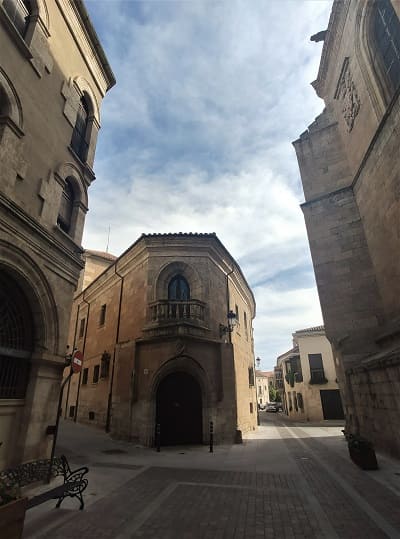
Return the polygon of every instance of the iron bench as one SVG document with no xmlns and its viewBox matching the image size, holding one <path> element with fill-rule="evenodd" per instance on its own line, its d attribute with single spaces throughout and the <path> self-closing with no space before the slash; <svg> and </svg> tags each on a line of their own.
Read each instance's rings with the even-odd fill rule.
<svg viewBox="0 0 400 539">
<path fill-rule="evenodd" d="M 64 455 L 53 459 L 51 470 L 51 477 L 63 476 L 64 483 L 41 493 L 29 499 L 27 505 L 27 510 L 51 499 L 58 499 L 56 506 L 58 508 L 66 497 L 78 498 L 80 502 L 80 510 L 84 509 L 84 503 L 82 495 L 88 484 L 88 480 L 84 477 L 90 470 L 86 467 L 82 467 L 72 471 Z M 11 489 L 15 487 L 21 488 L 36 482 L 47 480 L 50 467 L 50 459 L 43 459 L 26 463 L 13 468 L 6 469 L 0 472 L 0 483 Z"/>
</svg>

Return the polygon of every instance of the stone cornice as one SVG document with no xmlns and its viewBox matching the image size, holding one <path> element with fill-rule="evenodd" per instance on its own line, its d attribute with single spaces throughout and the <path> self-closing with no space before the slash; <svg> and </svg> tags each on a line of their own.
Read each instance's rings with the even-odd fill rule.
<svg viewBox="0 0 400 539">
<path fill-rule="evenodd" d="M 49 257 L 48 250 L 44 244 L 51 245 L 53 249 L 57 251 L 60 256 L 60 260 L 57 259 L 57 266 L 63 265 L 62 269 L 68 273 L 67 266 L 60 261 L 68 257 L 69 261 L 80 269 L 85 267 L 81 258 L 82 248 L 73 242 L 71 238 L 64 233 L 69 244 L 67 247 L 66 241 L 60 241 L 39 223 L 5 195 L 0 192 L 0 205 L 12 218 L 7 215 L 5 230 L 12 230 L 15 235 L 20 235 L 20 232 L 16 226 L 12 226 L 13 220 L 17 220 L 25 226 L 29 231 L 30 242 L 32 250 L 36 252 L 41 256 L 48 260 L 49 264 L 54 264 L 55 260 L 54 257 Z M 36 234 L 37 240 L 34 239 Z"/>
<path fill-rule="evenodd" d="M 202 256 L 207 257 L 226 275 L 230 277 L 234 285 L 246 299 L 251 309 L 253 319 L 255 315 L 255 301 L 254 296 L 240 268 L 220 241 L 215 234 L 181 234 L 150 234 L 141 236 L 88 286 L 77 298 L 83 294 L 87 297 L 93 297 L 102 292 L 105 282 L 109 287 L 113 282 L 114 277 L 118 277 L 116 271 L 123 276 L 142 263 L 153 254 L 172 256 L 168 252 L 171 247 L 184 250 L 187 256 Z"/>
<path fill-rule="evenodd" d="M 353 193 L 353 187 L 352 185 L 327 193 L 326 193 L 311 200 L 309 200 L 301 204 L 300 205 L 300 206 L 302 210 L 315 204 L 341 194 L 349 191 Z"/>
<path fill-rule="evenodd" d="M 400 348 L 398 347 L 391 350 L 382 351 L 367 357 L 356 364 L 351 366 L 345 370 L 346 374 L 348 375 L 385 368 L 393 366 L 400 366 Z"/>
<path fill-rule="evenodd" d="M 89 18 L 88 14 L 81 0 L 56 0 L 57 3 L 84 59 L 103 97 L 110 88 L 115 85 L 115 78 L 96 33 Z"/>
<path fill-rule="evenodd" d="M 317 79 L 311 83 L 318 96 L 323 99 L 326 94 L 326 90 L 325 85 L 327 78 L 330 65 L 331 59 L 336 59 L 347 16 L 348 8 L 349 10 L 350 0 L 334 0 L 328 26 L 327 32 L 325 37 Z"/>
<path fill-rule="evenodd" d="M 145 239 L 147 246 L 162 246 L 167 239 L 169 248 L 172 246 L 185 249 L 195 249 L 197 253 L 202 252 L 203 256 L 207 255 L 211 258 L 217 267 L 226 275 L 230 277 L 233 283 L 242 295 L 247 298 L 247 302 L 251 308 L 252 318 L 254 318 L 256 307 L 254 295 L 243 274 L 240 267 L 219 239 L 215 233 L 173 233 L 169 234 L 151 234 L 141 236 Z"/>
</svg>

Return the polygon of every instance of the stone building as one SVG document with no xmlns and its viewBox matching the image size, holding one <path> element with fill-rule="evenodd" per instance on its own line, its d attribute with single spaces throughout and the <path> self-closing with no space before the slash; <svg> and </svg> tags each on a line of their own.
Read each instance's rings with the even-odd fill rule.
<svg viewBox="0 0 400 539">
<path fill-rule="evenodd" d="M 114 77 L 81 1 L 63 0 L 0 0 L 0 305 L 0 468 L 47 455 L 53 438 L 46 434 L 46 427 L 55 422 L 59 388 L 66 352 L 68 329 L 73 297 L 83 265 L 80 245 L 85 217 L 88 207 L 88 189 L 95 177 L 92 169 L 97 135 L 100 125 L 100 104 L 106 92 L 114 83 Z"/>
<path fill-rule="evenodd" d="M 241 433 L 255 429 L 257 422 L 252 323 L 255 313 L 254 297 L 239 267 L 214 234 L 155 234 L 142 236 L 106 270 L 75 298 L 70 328 L 70 343 L 83 352 L 84 360 L 81 375 L 73 374 L 63 405 L 67 416 L 83 423 L 90 423 L 110 431 L 113 436 L 131 440 L 150 447 L 154 442 L 156 424 L 160 424 L 162 444 L 201 443 L 208 441 L 210 420 L 214 423 L 215 442 L 241 439 Z"/>
<path fill-rule="evenodd" d="M 283 383 L 281 389 L 281 393 L 284 410 L 290 419 L 297 421 L 318 421 L 332 419 L 344 419 L 344 415 L 331 345 L 326 337 L 323 325 L 296 331 L 293 335 L 293 347 L 288 351 L 277 358 L 277 370 L 281 370 Z"/>
<path fill-rule="evenodd" d="M 400 2 L 388 0 L 375 1 L 335 0 L 327 30 L 312 37 L 315 41 L 324 39 L 321 61 L 317 78 L 312 85 L 325 104 L 325 109 L 294 143 L 300 169 L 305 198 L 303 209 L 327 336 L 333 345 L 338 375 L 344 398 L 347 430 L 365 436 L 382 449 L 400 456 L 400 172 L 399 143 L 400 103 L 399 96 L 400 74 Z"/>
<path fill-rule="evenodd" d="M 83 255 L 85 266 L 84 271 L 82 271 L 80 277 L 77 289 L 77 292 L 80 292 L 84 289 L 115 261 L 117 257 L 111 254 L 111 253 L 93 250 L 89 250 L 85 249 Z"/>
<path fill-rule="evenodd" d="M 274 373 L 271 371 L 266 371 L 256 370 L 256 381 L 257 403 L 259 408 L 263 408 L 268 403 L 272 401 L 269 390 L 271 386 L 274 387 Z"/>
</svg>

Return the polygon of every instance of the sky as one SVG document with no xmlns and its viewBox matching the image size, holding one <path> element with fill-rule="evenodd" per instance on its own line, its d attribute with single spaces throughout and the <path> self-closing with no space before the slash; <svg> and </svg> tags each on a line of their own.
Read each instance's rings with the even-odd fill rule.
<svg viewBox="0 0 400 539">
<path fill-rule="evenodd" d="M 97 177 L 89 192 L 89 211 L 86 221 L 83 244 L 87 249 L 106 250 L 109 230 L 109 252 L 118 256 L 143 233 L 192 232 L 215 232 L 242 269 L 256 299 L 256 317 L 253 322 L 255 353 L 263 370 L 273 370 L 277 356 L 291 348 L 294 330 L 323 324 L 301 206 L 304 199 L 293 142 L 324 108 L 310 84 L 317 76 L 322 44 L 310 41 L 310 36 L 327 28 L 332 0 L 154 0 L 150 1 L 86 0 L 86 6 L 118 83 L 106 96 L 102 104 L 101 125 L 94 168 Z"/>
</svg>

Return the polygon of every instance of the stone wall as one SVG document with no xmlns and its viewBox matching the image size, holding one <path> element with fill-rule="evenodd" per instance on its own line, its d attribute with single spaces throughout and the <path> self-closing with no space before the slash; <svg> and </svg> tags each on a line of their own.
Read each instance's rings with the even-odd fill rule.
<svg viewBox="0 0 400 539">
<path fill-rule="evenodd" d="M 343 384 L 348 432 L 358 432 L 371 439 L 382 449 L 399 454 L 398 426 L 400 415 L 399 397 L 392 384 L 397 374 L 393 361 L 400 343 L 400 230 L 400 172 L 398 123 L 400 111 L 399 90 L 392 90 L 382 71 L 379 56 L 375 52 L 370 19 L 377 3 L 335 0 L 325 40 L 318 76 L 313 85 L 320 97 L 324 99 L 326 109 L 294 143 L 299 163 L 306 201 L 303 208 L 327 335 L 334 347 L 339 381 Z M 391 2 L 396 13 L 400 15 L 399 2 Z"/>
<path fill-rule="evenodd" d="M 49 0 L 46 5 L 42 2 L 30 2 L 31 12 L 23 36 L 10 20 L 5 2 L 0 3 L 0 99 L 0 277 L 6 276 L 20 288 L 32 313 L 33 344 L 27 349 L 15 349 L 1 338 L 0 347 L 12 349 L 11 358 L 27 352 L 30 371 L 25 399 L 14 399 L 13 405 L 1 403 L 0 438 L 3 442 L 0 448 L 0 467 L 49 456 L 53 437 L 46 435 L 46 426 L 55 424 L 60 383 L 68 342 L 68 327 L 73 297 L 83 265 L 81 242 L 85 217 L 88 207 L 87 191 L 94 178 L 92 170 L 101 100 L 115 81 L 82 3 L 73 8 L 72 3 Z M 77 114 L 77 107 L 83 91 L 87 94 L 93 106 L 87 140 L 89 151 L 86 159 L 81 159 L 70 149 L 71 138 Z M 67 178 L 75 194 L 70 226 L 67 234 L 58 224 L 62 195 Z M 10 434 L 9 417 L 14 419 L 14 432 Z M 15 330 L 20 332 L 19 322 L 11 321 Z"/>
</svg>

